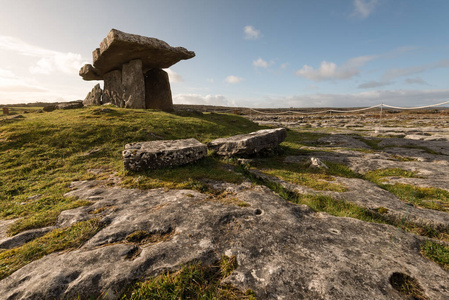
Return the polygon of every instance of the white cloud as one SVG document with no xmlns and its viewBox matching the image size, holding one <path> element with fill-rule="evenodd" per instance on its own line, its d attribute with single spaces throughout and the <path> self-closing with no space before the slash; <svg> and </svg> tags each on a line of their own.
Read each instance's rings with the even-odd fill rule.
<svg viewBox="0 0 449 300">
<path fill-rule="evenodd" d="M 177 94 L 179 95 L 174 95 L 173 100 L 174 104 L 188 104 L 207 105 L 230 106 L 236 106 L 234 101 L 229 99 L 222 95 L 208 95 L 204 96 L 199 94 Z"/>
<path fill-rule="evenodd" d="M 353 15 L 364 19 L 366 18 L 373 13 L 375 9 L 378 4 L 378 0 L 354 0 L 353 4 L 354 8 Z"/>
<path fill-rule="evenodd" d="M 253 61 L 253 66 L 258 67 L 266 68 L 274 64 L 274 62 L 272 61 L 268 62 L 259 57 L 257 60 Z"/>
<path fill-rule="evenodd" d="M 286 69 L 288 65 L 288 63 L 284 63 L 282 64 L 281 64 L 280 68 L 282 69 Z"/>
<path fill-rule="evenodd" d="M 250 40 L 256 40 L 262 37 L 260 30 L 255 29 L 253 26 L 252 26 L 249 25 L 244 27 L 244 38 Z"/>
<path fill-rule="evenodd" d="M 61 72 L 67 74 L 74 74 L 78 77 L 78 71 L 84 63 L 80 54 L 72 53 L 70 52 L 66 53 L 47 49 L 32 45 L 29 44 L 19 39 L 12 37 L 0 35 L 0 49 L 12 51 L 25 56 L 34 57 L 38 59 L 35 65 L 30 67 L 29 71 L 34 74 L 49 74 L 55 72 Z"/>
<path fill-rule="evenodd" d="M 233 84 L 239 83 L 243 81 L 244 80 L 243 78 L 232 75 L 231 75 L 225 78 L 226 83 L 227 82 Z"/>
<path fill-rule="evenodd" d="M 163 69 L 168 73 L 169 79 L 169 81 L 172 83 L 177 83 L 184 82 L 183 78 L 176 72 L 170 69 Z"/>
<path fill-rule="evenodd" d="M 341 66 L 337 66 L 336 64 L 332 62 L 322 61 L 319 68 L 315 69 L 311 66 L 305 65 L 299 70 L 295 74 L 314 81 L 333 80 L 338 80 L 349 79 L 359 74 L 359 68 L 363 66 L 366 63 L 378 57 L 378 56 L 373 55 L 371 56 L 363 56 L 352 58 L 350 59 Z"/>
</svg>

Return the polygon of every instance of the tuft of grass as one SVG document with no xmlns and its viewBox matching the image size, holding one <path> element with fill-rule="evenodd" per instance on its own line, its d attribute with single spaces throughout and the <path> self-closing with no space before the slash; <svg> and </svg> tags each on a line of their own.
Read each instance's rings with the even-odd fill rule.
<svg viewBox="0 0 449 300">
<path fill-rule="evenodd" d="M 392 218 L 387 215 L 387 209 L 381 207 L 376 210 L 365 208 L 344 200 L 335 199 L 330 196 L 322 195 L 303 195 L 289 190 L 277 183 L 260 179 L 255 177 L 247 171 L 247 176 L 258 183 L 266 186 L 286 200 L 298 204 L 304 204 L 316 211 L 321 212 L 325 212 L 338 217 L 349 217 L 368 222 L 387 224 L 398 227 L 408 232 L 426 237 L 449 241 L 449 229 L 439 229 L 426 225 L 421 225 L 402 220 Z"/>
<path fill-rule="evenodd" d="M 398 169 L 384 169 L 368 172 L 365 176 L 366 179 L 376 184 L 380 187 L 392 193 L 405 202 L 424 208 L 443 211 L 449 211 L 449 192 L 445 190 L 431 187 L 419 187 L 411 185 L 398 183 L 394 184 L 387 184 L 383 182 L 384 177 L 393 176 L 398 176 L 410 178 L 418 178 L 417 172 Z"/>
<path fill-rule="evenodd" d="M 43 206 L 43 209 L 34 209 L 34 211 L 30 209 L 24 211 L 19 215 L 24 216 L 15 222 L 7 229 L 7 233 L 9 236 L 13 236 L 17 234 L 26 230 L 50 226 L 54 225 L 61 211 L 76 208 L 78 207 L 91 205 L 91 201 L 83 200 L 61 199 L 61 200 L 56 199 L 57 202 L 53 205 Z"/>
<path fill-rule="evenodd" d="M 291 183 L 302 185 L 318 190 L 332 191 L 339 192 L 343 192 L 347 190 L 345 186 L 331 182 L 336 180 L 333 176 L 339 176 L 349 178 L 357 178 L 361 176 L 352 171 L 349 167 L 339 164 L 325 161 L 325 163 L 328 169 L 322 169 L 310 168 L 308 163 L 285 163 L 282 157 L 273 158 L 257 161 L 253 166 L 265 174 L 278 177 Z"/>
<path fill-rule="evenodd" d="M 157 233 L 152 233 L 142 230 L 138 230 L 134 232 L 133 232 L 127 236 L 126 236 L 125 240 L 130 243 L 140 244 L 155 243 L 167 240 L 173 236 L 175 232 L 173 230 L 169 230 L 168 232 L 163 233 L 155 232 Z"/>
<path fill-rule="evenodd" d="M 235 256 L 231 257 L 223 256 L 218 263 L 208 266 L 201 263 L 192 263 L 185 266 L 176 272 L 163 274 L 152 278 L 144 282 L 137 283 L 132 286 L 129 291 L 122 296 L 121 300 L 130 299 L 134 300 L 147 299 L 174 299 L 235 299 L 256 300 L 254 293 L 250 290 L 243 292 L 228 284 L 222 284 L 221 281 L 232 273 L 237 266 L 237 262 Z"/>
<path fill-rule="evenodd" d="M 448 270 L 449 270 L 449 246 L 429 240 L 427 240 L 427 241 L 423 243 L 421 247 L 421 251 L 422 255 L 435 262 L 440 265 L 443 269 Z"/>
<path fill-rule="evenodd" d="M 51 253 L 64 250 L 76 248 L 81 246 L 90 238 L 98 232 L 104 226 L 98 219 L 92 219 L 87 221 L 83 221 L 75 224 L 70 227 L 51 231 L 43 236 L 25 244 L 19 247 L 4 251 L 0 253 L 0 280 L 8 276 L 12 273 L 29 263 Z"/>
</svg>

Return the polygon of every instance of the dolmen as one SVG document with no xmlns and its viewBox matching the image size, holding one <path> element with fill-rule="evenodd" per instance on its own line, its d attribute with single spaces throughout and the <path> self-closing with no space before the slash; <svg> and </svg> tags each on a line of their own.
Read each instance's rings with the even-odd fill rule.
<svg viewBox="0 0 449 300">
<path fill-rule="evenodd" d="M 119 107 L 139 109 L 160 109 L 166 111 L 173 110 L 172 98 L 168 74 L 162 69 L 168 68 L 181 60 L 193 58 L 195 53 L 182 47 L 173 47 L 159 39 L 126 33 L 113 28 L 101 43 L 99 48 L 93 50 L 93 65 L 87 64 L 80 69 L 79 74 L 84 80 L 104 80 L 104 87 L 102 91 L 98 83 L 88 94 L 83 102 L 84 106 L 105 104 L 110 103 Z"/>
<path fill-rule="evenodd" d="M 247 134 L 243 134 L 230 137 L 217 139 L 211 142 L 206 145 L 193 138 L 189 139 L 152 141 L 127 144 L 122 154 L 125 170 L 139 171 L 178 166 L 195 162 L 205 157 L 208 149 L 214 151 L 216 155 L 229 157 L 234 156 L 248 156 L 260 153 L 272 153 L 286 137 L 286 129 L 283 128 L 261 130 Z"/>
</svg>

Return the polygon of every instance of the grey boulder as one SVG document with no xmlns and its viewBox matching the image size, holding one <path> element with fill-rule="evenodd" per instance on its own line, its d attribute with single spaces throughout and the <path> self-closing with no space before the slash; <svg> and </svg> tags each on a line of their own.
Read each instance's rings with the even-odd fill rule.
<svg viewBox="0 0 449 300">
<path fill-rule="evenodd" d="M 226 156 L 230 156 L 249 155 L 261 152 L 262 151 L 271 151 L 277 148 L 280 143 L 286 138 L 286 128 L 277 128 L 275 129 L 266 129 L 246 134 L 237 135 L 225 138 L 220 138 L 212 141 L 207 144 L 208 148 L 215 151 L 217 155 Z"/>
<path fill-rule="evenodd" d="M 177 166 L 182 165 L 196 161 L 206 156 L 207 152 L 207 146 L 192 138 L 190 139 L 153 141 L 133 143 L 125 145 L 125 148 L 122 154 L 125 169 L 135 171 L 139 171 L 147 169 L 153 169 Z"/>
</svg>

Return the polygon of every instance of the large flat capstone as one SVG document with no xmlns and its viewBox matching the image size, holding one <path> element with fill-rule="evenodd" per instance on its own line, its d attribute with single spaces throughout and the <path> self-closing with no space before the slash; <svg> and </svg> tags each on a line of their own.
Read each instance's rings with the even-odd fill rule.
<svg viewBox="0 0 449 300">
<path fill-rule="evenodd" d="M 266 129 L 246 134 L 237 135 L 226 138 L 219 138 L 208 143 L 208 148 L 215 151 L 219 155 L 225 156 L 246 155 L 250 155 L 266 150 L 270 151 L 276 148 L 286 137 L 286 128 L 278 128 L 276 129 Z"/>
<path fill-rule="evenodd" d="M 144 73 L 153 68 L 168 68 L 181 60 L 189 59 L 194 57 L 195 53 L 182 47 L 172 47 L 164 41 L 154 38 L 126 33 L 116 29 L 112 29 L 108 34 L 106 38 L 101 42 L 100 47 L 93 51 L 93 65 L 86 65 L 81 68 L 79 75 L 85 80 L 98 80 L 103 79 L 103 75 L 113 70 L 121 70 L 122 66 L 132 60 L 138 59 L 142 61 L 142 68 Z"/>
<path fill-rule="evenodd" d="M 155 141 L 134 143 L 125 145 L 125 149 L 122 153 L 125 170 L 139 171 L 147 169 L 154 169 L 181 165 L 196 161 L 206 156 L 207 152 L 207 147 L 194 138 L 189 139 Z"/>
</svg>

